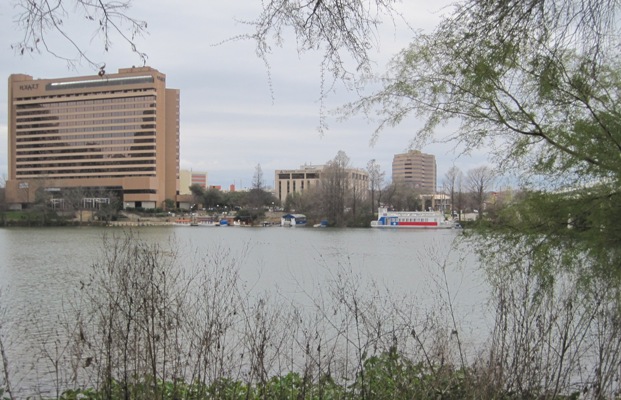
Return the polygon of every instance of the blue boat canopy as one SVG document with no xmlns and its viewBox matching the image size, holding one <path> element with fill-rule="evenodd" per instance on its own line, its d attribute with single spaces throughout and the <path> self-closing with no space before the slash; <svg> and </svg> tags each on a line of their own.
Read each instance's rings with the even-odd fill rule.
<svg viewBox="0 0 621 400">
<path fill-rule="evenodd" d="M 306 216 L 303 214 L 286 214 L 281 217 L 284 219 L 289 220 L 293 218 L 297 219 L 295 220 L 306 219 Z"/>
<path fill-rule="evenodd" d="M 303 226 L 307 223 L 305 214 L 286 214 L 281 217 L 281 225 L 286 226 Z"/>
</svg>

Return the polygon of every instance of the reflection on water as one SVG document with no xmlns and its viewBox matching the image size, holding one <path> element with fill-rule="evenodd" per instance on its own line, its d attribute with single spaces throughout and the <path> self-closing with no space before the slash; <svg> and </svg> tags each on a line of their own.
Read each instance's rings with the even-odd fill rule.
<svg viewBox="0 0 621 400">
<path fill-rule="evenodd" d="M 136 231 L 142 239 L 167 246 L 171 242 L 176 243 L 183 265 L 192 265 L 219 249 L 230 249 L 230 254 L 239 258 L 240 277 L 254 293 L 278 290 L 279 295 L 302 301 L 333 278 L 337 271 L 346 270 L 366 281 L 373 280 L 395 293 L 404 293 L 423 304 L 432 300 L 444 283 L 439 264 L 450 260 L 446 281 L 457 306 L 471 332 L 483 321 L 482 306 L 486 292 L 476 266 L 475 257 L 465 248 L 450 250 L 459 231 L 449 230 L 408 231 L 402 230 L 285 228 L 276 227 L 262 228 L 221 227 L 217 228 L 188 227 L 145 227 Z M 123 234 L 123 228 L 30 228 L 0 229 L 0 287 L 4 290 L 0 299 L 8 314 L 8 337 L 12 338 L 10 354 L 24 363 L 14 370 L 21 373 L 20 386 L 34 386 L 44 373 L 32 367 L 38 364 L 35 353 L 42 343 L 23 343 L 25 338 L 45 341 L 46 335 L 54 330 L 65 310 L 74 306 L 71 296 L 86 278 L 90 266 L 102 257 L 103 235 Z M 23 335 L 17 330 L 25 327 L 35 334 Z"/>
</svg>

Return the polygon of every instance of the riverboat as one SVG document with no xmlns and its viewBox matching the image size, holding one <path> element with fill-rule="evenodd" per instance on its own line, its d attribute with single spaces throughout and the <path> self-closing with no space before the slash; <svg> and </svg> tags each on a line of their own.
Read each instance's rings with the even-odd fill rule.
<svg viewBox="0 0 621 400">
<path fill-rule="evenodd" d="M 456 227 L 453 221 L 448 221 L 441 212 L 433 211 L 390 211 L 386 208 L 379 208 L 378 213 L 378 220 L 371 222 L 371 227 L 378 228 L 398 228 L 421 229 L 447 229 Z"/>
</svg>

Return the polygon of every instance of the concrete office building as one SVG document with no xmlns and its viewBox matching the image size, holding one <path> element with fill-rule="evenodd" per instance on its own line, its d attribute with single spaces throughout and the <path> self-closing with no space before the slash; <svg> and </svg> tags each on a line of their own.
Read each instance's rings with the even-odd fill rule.
<svg viewBox="0 0 621 400">
<path fill-rule="evenodd" d="M 292 193 L 301 193 L 312 188 L 318 187 L 321 183 L 324 165 L 302 165 L 299 169 L 289 170 L 275 170 L 275 195 L 283 205 L 288 195 Z M 349 189 L 358 194 L 360 199 L 366 199 L 369 189 L 368 172 L 359 169 L 351 168 L 346 170 Z"/>
<path fill-rule="evenodd" d="M 394 155 L 392 166 L 392 176 L 393 182 L 407 185 L 417 190 L 422 194 L 433 194 L 436 192 L 437 174 L 437 169 L 434 155 L 426 154 L 416 150 L 412 150 L 406 153 Z"/>
<path fill-rule="evenodd" d="M 8 93 L 8 178 L 6 184 L 6 201 L 14 208 L 27 207 L 46 193 L 58 199 L 71 193 L 75 197 L 76 192 L 83 197 L 84 205 L 110 197 L 123 201 L 123 207 L 137 207 L 150 208 L 161 207 L 166 199 L 176 200 L 179 190 L 179 116 L 180 90 L 166 88 L 166 75 L 150 67 L 120 69 L 117 73 L 55 79 L 34 79 L 30 75 L 16 74 L 9 76 Z"/>
</svg>

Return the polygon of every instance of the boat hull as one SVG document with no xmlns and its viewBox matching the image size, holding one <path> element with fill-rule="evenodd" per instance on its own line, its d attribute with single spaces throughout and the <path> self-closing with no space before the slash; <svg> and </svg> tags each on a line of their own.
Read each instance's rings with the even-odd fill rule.
<svg viewBox="0 0 621 400">
<path fill-rule="evenodd" d="M 389 228 L 412 229 L 451 229 L 456 227 L 453 221 L 448 221 L 442 213 L 435 211 L 389 211 L 383 207 L 378 209 L 378 220 L 371 222 L 371 227 L 376 228 Z"/>
<path fill-rule="evenodd" d="M 377 221 L 372 221 L 371 226 L 373 228 L 380 228 L 389 229 L 393 228 L 406 229 L 422 229 L 420 230 L 429 229 L 452 229 L 455 227 L 453 223 L 447 224 L 398 224 L 378 224 Z"/>
</svg>

